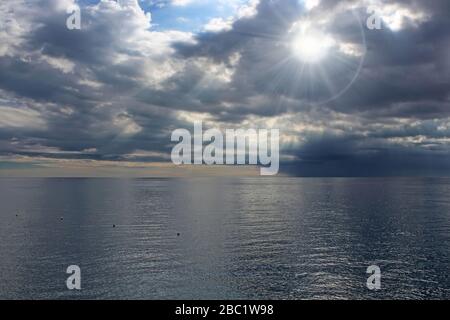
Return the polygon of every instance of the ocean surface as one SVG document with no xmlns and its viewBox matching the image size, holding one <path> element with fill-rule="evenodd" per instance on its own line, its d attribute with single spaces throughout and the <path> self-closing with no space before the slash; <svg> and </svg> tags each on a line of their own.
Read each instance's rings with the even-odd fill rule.
<svg viewBox="0 0 450 320">
<path fill-rule="evenodd" d="M 359 179 L 247 178 L 220 179 L 0 179 L 0 299 L 450 299 L 450 179 L 432 178 L 363 178 Z M 81 269 L 81 291 L 69 291 L 66 286 L 66 268 L 77 264 Z M 366 288 L 367 268 L 377 264 L 382 270 L 381 291 L 371 291 Z"/>
</svg>

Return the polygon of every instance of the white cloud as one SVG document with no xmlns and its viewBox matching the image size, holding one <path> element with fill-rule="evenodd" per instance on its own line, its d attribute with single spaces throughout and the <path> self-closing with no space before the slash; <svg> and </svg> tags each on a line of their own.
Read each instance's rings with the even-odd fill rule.
<svg viewBox="0 0 450 320">
<path fill-rule="evenodd" d="M 26 130 L 31 129 L 45 129 L 46 123 L 41 117 L 40 113 L 34 110 L 30 109 L 26 107 L 22 108 L 18 108 L 5 106 L 0 106 L 0 115 L 1 113 L 0 122 L 0 128 L 21 128 Z"/>
<path fill-rule="evenodd" d="M 195 2 L 195 0 L 173 0 L 171 1 L 172 5 L 177 6 L 185 6 L 191 4 L 193 2 Z"/>
<path fill-rule="evenodd" d="M 64 73 L 68 73 L 72 72 L 76 64 L 68 59 L 62 58 L 58 58 L 45 55 L 42 55 L 40 58 L 54 68 L 59 70 Z"/>
<path fill-rule="evenodd" d="M 307 10 L 311 10 L 316 7 L 320 4 L 320 0 L 304 0 L 304 5 Z"/>
<path fill-rule="evenodd" d="M 219 32 L 231 30 L 233 21 L 232 19 L 214 18 L 213 18 L 205 25 L 204 30 L 208 32 Z"/>
</svg>

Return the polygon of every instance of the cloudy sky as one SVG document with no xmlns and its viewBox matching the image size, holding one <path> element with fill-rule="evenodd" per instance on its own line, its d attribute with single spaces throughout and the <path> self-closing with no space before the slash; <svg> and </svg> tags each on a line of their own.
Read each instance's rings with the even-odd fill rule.
<svg viewBox="0 0 450 320">
<path fill-rule="evenodd" d="M 29 175 L 178 175 L 170 163 L 171 133 L 176 128 L 192 128 L 194 120 L 202 120 L 209 128 L 277 128 L 281 134 L 281 170 L 283 174 L 310 176 L 409 175 L 449 175 L 450 169 L 450 0 L 347 1 L 329 0 L 81 0 L 1 0 L 0 5 L 0 176 Z M 81 7 L 81 30 L 70 30 L 66 27 L 67 9 L 76 3 Z M 372 8 L 381 20 L 381 28 L 367 28 L 374 18 Z M 254 172 L 253 168 L 245 168 L 241 174 Z"/>
</svg>

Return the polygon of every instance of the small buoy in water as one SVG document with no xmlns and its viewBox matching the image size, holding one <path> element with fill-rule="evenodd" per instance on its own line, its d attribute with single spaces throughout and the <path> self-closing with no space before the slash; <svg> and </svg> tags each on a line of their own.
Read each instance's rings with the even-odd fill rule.
<svg viewBox="0 0 450 320">
<path fill-rule="evenodd" d="M 59 219 L 62 221 L 65 219 L 62 217 Z"/>
<path fill-rule="evenodd" d="M 113 224 L 113 228 L 116 228 L 116 226 L 117 225 Z"/>
<path fill-rule="evenodd" d="M 180 235 L 180 233 L 177 233 L 178 238 Z"/>
</svg>

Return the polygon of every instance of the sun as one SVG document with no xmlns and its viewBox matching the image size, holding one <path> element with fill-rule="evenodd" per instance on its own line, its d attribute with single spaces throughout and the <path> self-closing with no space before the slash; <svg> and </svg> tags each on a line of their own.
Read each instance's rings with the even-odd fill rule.
<svg viewBox="0 0 450 320">
<path fill-rule="evenodd" d="M 326 57 L 330 49 L 336 42 L 330 37 L 320 32 L 314 31 L 303 31 L 298 34 L 293 38 L 292 43 L 292 48 L 295 56 L 297 57 L 305 63 L 312 64 L 318 63 Z"/>
<path fill-rule="evenodd" d="M 317 11 L 312 10 L 311 15 L 307 12 L 291 25 L 287 33 L 280 41 L 283 57 L 271 70 L 279 70 L 274 82 L 274 91 L 300 99 L 304 102 L 316 105 L 328 103 L 342 96 L 354 83 L 359 76 L 364 64 L 367 49 L 365 33 L 365 27 L 358 14 L 352 11 L 356 19 L 348 21 L 348 28 L 354 29 L 356 35 L 359 29 L 361 38 L 359 43 L 357 36 L 351 39 L 343 38 L 333 28 L 331 20 L 319 19 L 316 15 Z M 310 4 L 314 4 L 316 0 L 311 0 Z"/>
</svg>

